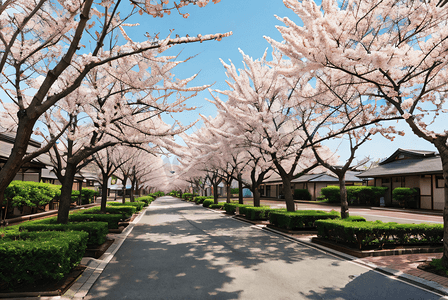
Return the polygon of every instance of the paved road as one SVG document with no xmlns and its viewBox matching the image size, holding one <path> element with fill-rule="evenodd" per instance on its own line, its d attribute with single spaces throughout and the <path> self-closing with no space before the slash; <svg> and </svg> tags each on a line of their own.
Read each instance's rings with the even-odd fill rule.
<svg viewBox="0 0 448 300">
<path fill-rule="evenodd" d="M 288 240 L 246 224 L 219 213 L 170 197 L 163 197 L 153 202 L 91 289 L 85 299 L 258 299 L 445 299 L 433 293 L 385 276 L 370 269 Z"/>
</svg>

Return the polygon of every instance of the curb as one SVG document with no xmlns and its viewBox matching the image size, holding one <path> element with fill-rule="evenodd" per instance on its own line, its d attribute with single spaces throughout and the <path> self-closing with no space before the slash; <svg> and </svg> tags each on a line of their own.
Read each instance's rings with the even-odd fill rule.
<svg viewBox="0 0 448 300">
<path fill-rule="evenodd" d="M 358 258 L 335 250 L 324 246 L 313 243 L 307 239 L 303 239 L 292 237 L 284 233 L 271 228 L 265 227 L 259 228 L 284 237 L 293 241 L 304 245 L 324 252 L 346 260 L 351 261 L 357 264 L 362 265 L 380 273 L 391 276 L 395 278 L 412 284 L 440 294 L 444 296 L 448 296 L 448 288 L 441 285 L 435 282 L 424 279 L 411 275 L 404 273 L 400 271 L 385 267 L 380 267 L 372 263 L 368 263 L 363 261 Z"/>
</svg>

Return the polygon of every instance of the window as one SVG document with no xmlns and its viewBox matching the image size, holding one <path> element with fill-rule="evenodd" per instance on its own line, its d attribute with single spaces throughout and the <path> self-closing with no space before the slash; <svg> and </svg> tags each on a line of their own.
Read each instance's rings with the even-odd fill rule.
<svg viewBox="0 0 448 300">
<path fill-rule="evenodd" d="M 390 183 L 390 178 L 382 178 L 381 181 L 382 179 L 382 184 L 386 184 L 387 182 L 387 184 Z"/>
<path fill-rule="evenodd" d="M 443 188 L 444 186 L 444 181 L 443 176 L 440 175 L 436 175 L 436 188 Z"/>
</svg>

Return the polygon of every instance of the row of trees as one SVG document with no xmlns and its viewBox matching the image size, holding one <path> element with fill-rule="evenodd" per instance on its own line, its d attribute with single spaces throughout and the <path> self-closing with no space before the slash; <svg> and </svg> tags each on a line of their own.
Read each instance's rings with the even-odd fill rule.
<svg viewBox="0 0 448 300">
<path fill-rule="evenodd" d="M 229 89 L 224 91 L 212 90 L 212 101 L 218 108 L 217 118 L 204 118 L 205 126 L 185 139 L 187 146 L 182 157 L 185 178 L 193 182 L 199 171 L 214 184 L 211 173 L 227 183 L 227 176 L 242 179 L 254 194 L 254 205 L 260 205 L 256 186 L 273 171 L 281 176 L 287 209 L 294 210 L 290 183 L 294 176 L 319 165 L 326 167 L 339 177 L 341 188 L 341 213 L 343 217 L 349 216 L 344 183 L 345 172 L 352 167 L 356 150 L 374 134 L 380 134 L 391 139 L 398 133 L 389 120 L 404 120 L 416 135 L 433 144 L 438 150 L 442 160 L 445 191 L 444 223 L 445 227 L 443 264 L 448 267 L 448 132 L 442 121 L 448 111 L 446 106 L 448 38 L 447 12 L 442 3 L 423 1 L 343 1 L 323 0 L 320 6 L 311 0 L 284 0 L 284 4 L 296 13 L 302 24 L 287 18 L 277 18 L 286 25 L 277 27 L 284 40 L 279 41 L 265 37 L 274 49 L 271 61 L 266 55 L 255 61 L 243 53 L 244 68 L 238 71 L 233 64 L 224 64 L 227 73 Z M 342 137 L 348 140 L 349 148 L 342 151 L 351 153 L 343 166 L 335 167 L 335 156 L 323 144 L 325 140 Z M 224 102 L 219 96 L 224 96 L 228 99 Z"/>
<path fill-rule="evenodd" d="M 181 80 L 175 78 L 172 69 L 184 61 L 178 61 L 176 57 L 161 55 L 165 50 L 177 44 L 218 40 L 232 33 L 214 34 L 191 37 L 162 38 L 142 35 L 140 41 L 132 40 L 128 33 L 138 26 L 136 19 L 140 14 L 149 17 L 161 17 L 171 11 L 177 11 L 182 14 L 183 7 L 190 4 L 205 6 L 209 0 L 194 0 L 182 1 L 178 4 L 167 1 L 94 1 L 13 0 L 0 2 L 0 85 L 2 92 L 0 113 L 2 120 L 0 130 L 16 132 L 15 142 L 10 156 L 0 171 L 0 205 L 4 200 L 4 191 L 22 165 L 44 153 L 50 153 L 58 178 L 62 185 L 58 222 L 67 223 L 72 185 L 76 172 L 96 158 L 98 165 L 104 164 L 104 181 L 111 172 L 110 165 L 101 158 L 113 155 L 102 151 L 118 145 L 138 148 L 143 151 L 157 155 L 173 147 L 173 136 L 189 128 L 180 124 L 168 125 L 162 121 L 161 114 L 180 112 L 187 109 L 184 102 L 208 86 L 191 87 L 190 83 L 196 76 Z M 28 143 L 32 134 L 41 135 L 44 140 L 43 147 L 31 153 L 27 152 Z M 119 155 L 122 162 L 114 163 L 115 167 L 125 165 L 131 158 Z M 129 157 L 139 155 L 129 152 Z"/>
</svg>

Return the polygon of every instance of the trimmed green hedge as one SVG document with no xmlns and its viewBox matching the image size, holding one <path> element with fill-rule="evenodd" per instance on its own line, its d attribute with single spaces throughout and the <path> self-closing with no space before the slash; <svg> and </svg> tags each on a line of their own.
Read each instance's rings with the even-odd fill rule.
<svg viewBox="0 0 448 300">
<path fill-rule="evenodd" d="M 286 211 L 286 209 L 275 209 L 268 207 L 270 206 L 256 207 L 250 207 L 250 206 L 245 208 L 245 215 L 247 219 L 252 220 L 269 220 L 269 215 L 271 211 Z"/>
<path fill-rule="evenodd" d="M 50 231 L 46 232 L 23 232 L 16 236 L 9 234 L 0 239 L 0 280 L 12 286 L 22 283 L 31 283 L 39 279 L 56 280 L 63 278 L 65 274 L 69 273 L 72 268 L 79 264 L 85 252 L 88 239 L 88 233 L 81 231 L 69 231 L 65 232 Z"/>
<path fill-rule="evenodd" d="M 251 206 L 251 205 L 240 204 L 236 203 L 224 203 L 223 208 L 224 206 L 224 210 L 226 210 L 226 213 L 231 214 L 235 214 L 237 206 L 239 209 L 239 213 L 241 214 L 245 214 L 245 208 Z"/>
<path fill-rule="evenodd" d="M 213 199 L 213 197 L 207 196 L 196 196 L 194 199 L 194 201 L 198 204 L 203 204 L 204 201 L 208 199 Z"/>
<path fill-rule="evenodd" d="M 91 189 L 86 188 L 82 188 L 81 193 L 81 204 L 83 205 L 93 203 L 94 199 L 95 196 L 99 196 L 99 192 Z M 71 197 L 71 202 L 73 203 L 78 201 L 80 193 L 79 190 L 72 190 Z"/>
<path fill-rule="evenodd" d="M 416 189 L 404 187 L 396 187 L 392 192 L 392 197 L 394 201 L 397 201 L 401 208 L 402 207 L 413 208 L 417 208 L 418 199 L 419 191 Z"/>
<path fill-rule="evenodd" d="M 106 240 L 106 236 L 108 233 L 108 224 L 105 222 L 81 222 L 64 224 L 60 224 L 56 223 L 57 218 L 53 217 L 40 220 L 30 221 L 20 224 L 20 231 L 86 231 L 89 235 L 87 244 L 92 245 L 98 245 L 103 244 Z"/>
<path fill-rule="evenodd" d="M 299 200 L 311 200 L 311 195 L 308 189 L 295 189 L 294 192 L 294 199 Z"/>
<path fill-rule="evenodd" d="M 136 213 L 137 209 L 135 206 L 129 205 L 121 205 L 116 206 L 106 206 L 106 213 L 111 214 L 120 214 L 125 218 L 131 217 L 134 213 Z M 87 214 L 99 214 L 101 209 L 102 208 L 98 206 L 90 208 L 81 210 L 80 213 Z"/>
<path fill-rule="evenodd" d="M 328 212 L 316 210 L 299 210 L 294 212 L 280 211 L 270 211 L 269 218 L 270 224 L 280 228 L 290 229 L 291 230 L 307 228 L 314 228 L 317 226 L 315 224 L 316 220 L 325 219 L 333 219 L 340 218 L 339 212 L 334 211 Z"/>
<path fill-rule="evenodd" d="M 203 207 L 210 207 L 210 205 L 214 204 L 214 200 L 212 199 L 204 199 L 202 205 L 203 203 Z"/>
<path fill-rule="evenodd" d="M 47 183 L 43 183 L 23 181 L 12 181 L 6 189 L 4 194 L 5 198 L 10 200 L 12 205 L 20 209 L 24 206 L 35 207 L 43 207 L 50 203 L 54 199 L 59 197 L 61 193 L 61 185 L 55 185 Z"/>
<path fill-rule="evenodd" d="M 147 203 L 140 201 L 136 201 L 138 202 L 127 202 L 123 203 L 119 202 L 111 202 L 107 203 L 107 206 L 118 207 L 123 207 L 130 206 L 135 207 L 137 212 L 141 211 L 146 204 Z"/>
<path fill-rule="evenodd" d="M 147 206 L 152 202 L 153 202 L 155 198 L 151 196 L 145 196 L 141 197 L 135 198 L 135 201 L 139 202 L 143 202 L 146 204 L 143 206 Z"/>
<path fill-rule="evenodd" d="M 441 245 L 443 237 L 443 224 L 399 224 L 394 222 L 386 223 L 379 221 L 353 222 L 342 220 L 320 220 L 316 222 L 318 230 L 318 236 L 327 239 L 354 247 L 360 250 L 372 245 L 381 248 L 388 244 L 422 244 Z"/>
<path fill-rule="evenodd" d="M 163 192 L 159 191 L 157 192 L 148 194 L 148 196 L 150 196 L 154 198 L 155 200 L 155 198 L 164 196 L 166 194 Z"/>
<path fill-rule="evenodd" d="M 72 222 L 96 221 L 103 222 L 107 222 L 108 224 L 108 229 L 118 229 L 118 223 L 122 221 L 123 219 L 123 215 L 121 214 L 93 214 L 78 212 L 74 213 L 69 215 L 69 221 Z"/>
<path fill-rule="evenodd" d="M 219 202 L 221 203 L 215 204 L 213 203 L 209 205 L 209 208 L 214 209 L 222 209 L 224 208 L 224 204 L 226 203 L 222 202 Z"/>
<path fill-rule="evenodd" d="M 368 205 L 379 206 L 380 197 L 384 196 L 387 189 L 387 187 L 364 186 L 347 186 L 347 198 L 349 205 L 351 204 Z M 339 186 L 329 186 L 321 189 L 321 194 L 327 199 L 329 203 L 340 203 L 340 190 Z"/>
</svg>

